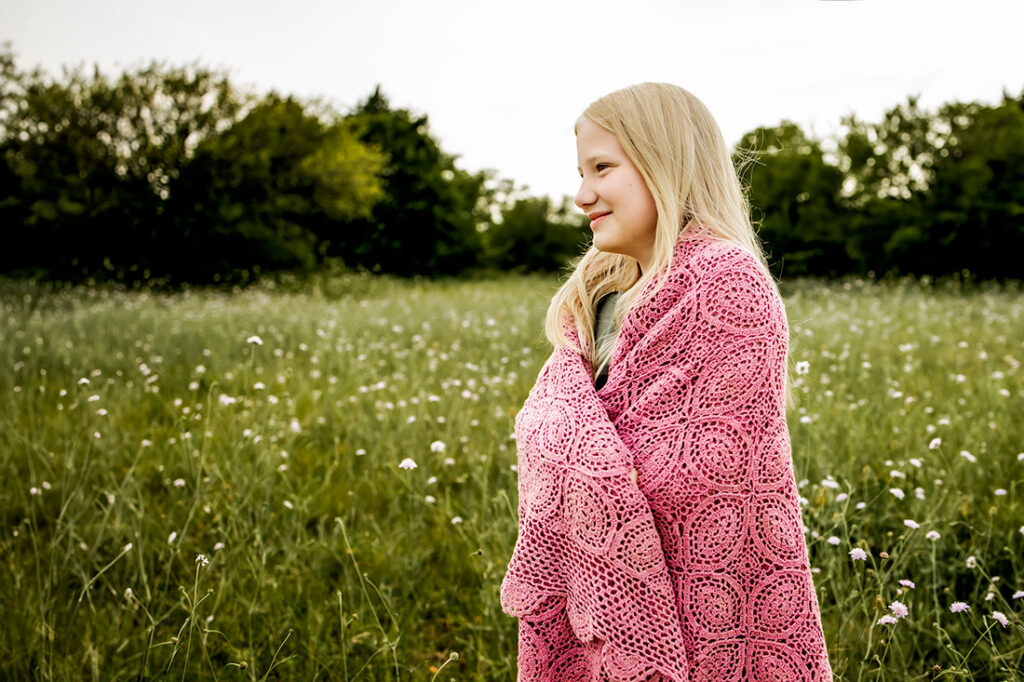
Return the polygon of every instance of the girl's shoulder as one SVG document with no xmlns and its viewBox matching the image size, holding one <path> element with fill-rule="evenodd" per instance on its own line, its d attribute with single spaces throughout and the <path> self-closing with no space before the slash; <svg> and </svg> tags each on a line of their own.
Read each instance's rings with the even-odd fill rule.
<svg viewBox="0 0 1024 682">
<path fill-rule="evenodd" d="M 772 277 L 760 259 L 745 246 L 729 240 L 701 236 L 687 240 L 677 254 L 679 261 L 675 267 L 688 275 L 687 279 L 696 284 L 705 284 L 727 278 L 739 277 L 756 281 L 759 286 L 774 289 Z"/>
</svg>

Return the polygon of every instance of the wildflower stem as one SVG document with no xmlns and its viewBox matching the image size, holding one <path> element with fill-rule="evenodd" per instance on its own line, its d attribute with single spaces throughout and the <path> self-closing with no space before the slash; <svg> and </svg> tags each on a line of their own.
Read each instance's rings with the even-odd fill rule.
<svg viewBox="0 0 1024 682">
<path fill-rule="evenodd" d="M 941 622 L 942 610 L 939 603 L 937 592 L 938 575 L 936 557 L 936 541 L 931 541 L 931 561 L 932 575 L 931 584 L 934 604 L 936 644 L 937 648 L 942 649 L 941 626 Z"/>
<path fill-rule="evenodd" d="M 292 634 L 293 630 L 289 629 L 288 633 L 276 650 L 269 666 L 263 677 L 261 678 L 261 682 L 265 681 L 275 666 L 275 662 L 281 650 Z"/>
<path fill-rule="evenodd" d="M 340 588 L 336 592 L 338 601 L 341 638 L 341 643 L 342 655 L 341 659 L 343 671 L 342 679 L 348 680 L 347 665 L 346 638 L 345 630 L 346 624 L 343 606 L 343 594 Z"/>
<path fill-rule="evenodd" d="M 390 641 L 377 613 L 366 587 L 366 582 L 369 582 L 369 578 L 361 572 L 359 565 L 356 559 L 345 529 L 344 522 L 340 517 L 336 517 L 336 521 L 341 528 L 343 537 L 345 544 L 354 566 L 356 575 L 359 581 L 362 592 L 370 609 L 378 628 L 381 632 L 385 640 L 385 644 L 376 651 L 371 656 L 357 672 L 353 678 L 354 679 L 359 675 L 373 657 L 383 649 L 397 643 L 397 637 L 394 643 Z M 385 600 L 381 597 L 386 609 L 388 608 Z M 396 672 L 397 674 L 397 655 L 395 658 Z M 388 610 L 391 616 L 394 623 L 394 615 Z"/>
<path fill-rule="evenodd" d="M 994 621 L 989 624 L 985 631 L 978 637 L 965 654 L 963 654 L 961 660 L 965 668 L 967 668 L 966 662 L 977 645 L 983 640 L 994 625 Z"/>
<path fill-rule="evenodd" d="M 79 604 L 85 596 L 91 586 L 109 569 L 129 551 L 128 549 L 123 549 L 118 555 L 102 568 L 84 585 L 77 601 Z"/>
<path fill-rule="evenodd" d="M 435 681 L 438 675 L 444 667 L 450 663 L 451 661 L 456 660 L 455 652 L 450 652 L 448 657 L 441 665 L 431 678 L 431 682 Z"/>
</svg>

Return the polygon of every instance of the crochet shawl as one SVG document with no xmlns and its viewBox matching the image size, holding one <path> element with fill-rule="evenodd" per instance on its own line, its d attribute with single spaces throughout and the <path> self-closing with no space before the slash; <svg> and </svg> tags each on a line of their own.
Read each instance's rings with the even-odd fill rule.
<svg viewBox="0 0 1024 682">
<path fill-rule="evenodd" d="M 500 589 L 502 609 L 519 620 L 518 664 L 520 681 L 647 680 L 828 681 L 832 679 L 801 520 L 786 421 L 784 392 L 788 330 L 783 304 L 767 273 L 753 255 L 739 245 L 688 231 L 676 243 L 665 286 L 649 301 L 633 307 L 623 320 L 605 386 L 595 391 L 587 360 L 571 348 L 559 348 L 547 360 L 514 423 L 518 453 L 519 535 Z M 573 326 L 563 323 L 567 336 L 578 344 Z"/>
</svg>

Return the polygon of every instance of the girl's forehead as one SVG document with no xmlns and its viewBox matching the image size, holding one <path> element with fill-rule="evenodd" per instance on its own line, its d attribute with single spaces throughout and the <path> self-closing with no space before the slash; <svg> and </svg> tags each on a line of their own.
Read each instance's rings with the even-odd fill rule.
<svg viewBox="0 0 1024 682">
<path fill-rule="evenodd" d="M 617 140 L 614 134 L 593 122 L 588 122 L 577 129 L 576 134 L 578 143 L 583 142 L 590 144 L 597 144 L 611 142 L 617 145 Z"/>
<path fill-rule="evenodd" d="M 594 124 L 587 128 L 579 130 L 577 134 L 577 149 L 582 161 L 590 161 L 596 156 L 611 154 L 622 154 L 621 146 L 614 134 Z"/>
</svg>

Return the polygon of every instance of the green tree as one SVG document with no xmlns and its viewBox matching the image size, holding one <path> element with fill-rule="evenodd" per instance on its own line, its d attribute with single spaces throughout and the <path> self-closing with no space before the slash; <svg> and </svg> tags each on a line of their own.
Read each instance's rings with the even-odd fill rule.
<svg viewBox="0 0 1024 682">
<path fill-rule="evenodd" d="M 455 167 L 455 158 L 444 153 L 428 131 L 428 117 L 414 116 L 404 109 L 393 110 L 379 87 L 347 117 L 361 140 L 383 151 L 387 158 L 381 174 L 386 198 L 377 203 L 370 218 L 350 222 L 342 241 L 333 250 L 349 264 L 402 275 L 423 274 L 454 274 L 479 263 L 482 246 L 480 233 L 490 220 L 480 199 L 488 176 L 486 172 L 471 174 Z"/>
<path fill-rule="evenodd" d="M 171 190 L 175 229 L 168 230 L 163 249 L 177 253 L 190 278 L 205 278 L 240 268 L 281 269 L 312 267 L 334 240 L 343 241 L 347 221 L 368 217 L 383 193 L 378 175 L 383 165 L 384 155 L 358 141 L 347 120 L 324 121 L 310 113 L 298 101 L 271 93 L 228 129 L 203 141 Z"/>
<path fill-rule="evenodd" d="M 1015 255 L 1024 245 L 1021 211 L 1024 174 L 1024 118 L 1020 103 L 1004 93 L 1004 102 L 997 108 L 974 102 L 945 104 L 933 115 L 918 109 L 916 97 L 909 97 L 907 104 L 889 110 L 879 124 L 864 124 L 851 117 L 843 120 L 849 131 L 840 144 L 840 168 L 848 175 L 843 200 L 851 210 L 849 251 L 859 271 L 946 275 L 966 269 L 981 277 L 1024 277 Z"/>
<path fill-rule="evenodd" d="M 65 83 L 49 79 L 41 71 L 19 72 L 9 47 L 0 58 L 0 126 L 0 182 L 0 214 L 11 248 L 0 262 L 4 271 L 31 272 L 57 278 L 79 279 L 87 275 L 110 276 L 127 268 L 144 271 L 159 261 L 161 255 L 153 248 L 158 231 L 164 227 L 163 211 L 170 187 L 194 147 L 232 119 L 241 104 L 225 76 L 198 67 L 168 68 L 158 62 L 112 81 L 95 69 L 90 76 L 81 68 L 64 71 Z"/>
<path fill-rule="evenodd" d="M 90 74 L 81 68 L 65 71 L 63 80 L 50 79 L 41 72 L 21 73 L 10 50 L 0 53 L 0 215 L 9 247 L 0 253 L 0 271 L 64 279 L 161 277 L 171 281 L 207 281 L 246 275 L 250 270 L 307 267 L 345 237 L 348 222 L 369 217 L 374 203 L 383 196 L 379 175 L 386 157 L 358 140 L 351 123 L 329 108 L 271 94 L 263 98 L 235 93 L 226 76 L 194 66 L 173 69 L 159 63 L 109 79 L 96 69 Z"/>
<path fill-rule="evenodd" d="M 521 197 L 508 204 L 501 212 L 501 220 L 489 228 L 484 235 L 487 262 L 497 269 L 513 272 L 540 271 L 556 271 L 566 266 L 586 248 L 589 238 L 588 221 L 573 207 L 570 198 L 564 197 L 558 206 L 554 206 L 550 198 L 544 197 Z"/>
<path fill-rule="evenodd" d="M 922 198 L 923 212 L 930 217 L 928 237 L 942 247 L 941 253 L 932 255 L 929 264 L 943 274 L 966 268 L 979 277 L 1024 277 L 1020 256 L 1024 249 L 1024 109 L 1021 102 L 1004 93 L 1003 100 L 998 107 L 953 103 L 940 108 L 937 118 L 949 131 L 948 140 L 934 165 L 934 174 L 929 193 Z"/>
<path fill-rule="evenodd" d="M 839 170 L 826 162 L 820 142 L 810 138 L 795 123 L 784 121 L 772 128 L 761 127 L 744 135 L 739 144 L 744 154 L 751 154 L 757 163 L 744 167 L 743 178 L 748 184 L 753 218 L 759 225 L 759 233 L 776 274 L 793 276 L 810 274 L 828 275 L 846 271 L 849 266 L 844 247 L 842 212 L 837 202 L 844 178 Z M 739 166 L 741 154 L 737 153 L 733 161 Z"/>
</svg>

